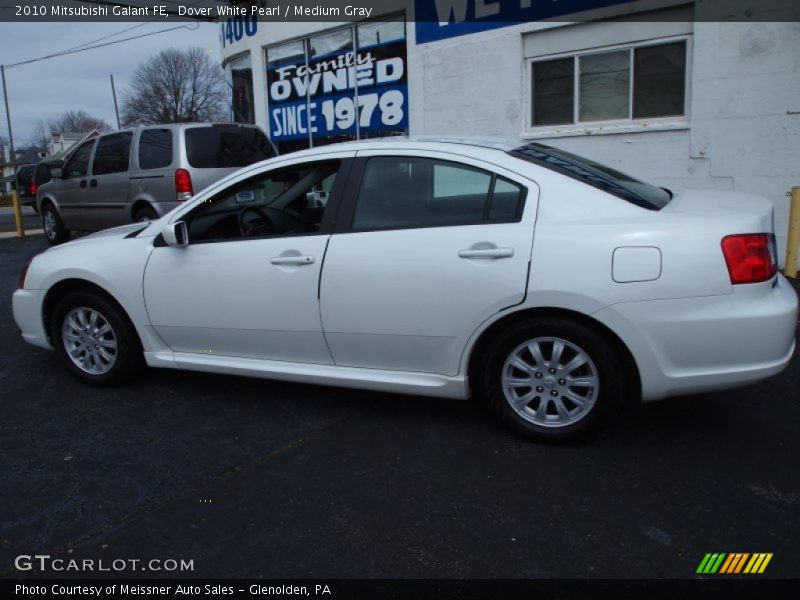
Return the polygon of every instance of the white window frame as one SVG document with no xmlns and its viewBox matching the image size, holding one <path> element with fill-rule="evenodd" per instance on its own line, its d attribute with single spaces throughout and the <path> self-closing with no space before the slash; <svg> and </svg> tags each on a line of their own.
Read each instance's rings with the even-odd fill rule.
<svg viewBox="0 0 800 600">
<path fill-rule="evenodd" d="M 522 138 L 529 139 L 652 131 L 689 129 L 692 70 L 692 34 L 685 34 L 653 39 L 640 42 L 619 44 L 592 48 L 584 50 L 526 58 L 524 62 L 525 101 L 526 111 L 525 122 Z M 684 41 L 686 45 L 684 98 L 684 115 L 639 119 L 633 118 L 633 49 L 672 43 Z M 579 122 L 579 102 L 580 78 L 579 57 L 588 55 L 598 54 L 627 49 L 631 54 L 631 75 L 629 79 L 629 117 L 625 119 Z M 568 58 L 574 59 L 573 77 L 573 118 L 575 122 L 561 125 L 546 125 L 534 126 L 533 121 L 533 65 L 538 62 Z"/>
</svg>

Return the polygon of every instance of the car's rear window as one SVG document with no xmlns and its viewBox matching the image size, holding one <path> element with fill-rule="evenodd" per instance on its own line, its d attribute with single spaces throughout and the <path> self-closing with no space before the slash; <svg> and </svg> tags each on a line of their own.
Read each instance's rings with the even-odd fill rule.
<svg viewBox="0 0 800 600">
<path fill-rule="evenodd" d="M 195 168 L 219 168 L 242 167 L 273 157 L 275 152 L 267 137 L 260 129 L 253 127 L 244 127 L 236 125 L 215 125 L 206 127 L 193 127 L 185 130 L 186 153 L 189 164 Z"/>
<path fill-rule="evenodd" d="M 17 176 L 20 183 L 27 185 L 31 181 L 35 166 L 25 166 L 20 168 L 19 168 Z"/>
<path fill-rule="evenodd" d="M 40 185 L 49 182 L 51 179 L 51 167 L 47 164 L 40 163 L 37 167 L 35 173 L 35 184 Z"/>
<path fill-rule="evenodd" d="M 515 148 L 507 153 L 515 157 L 555 171 L 593 186 L 640 207 L 650 210 L 660 210 L 670 202 L 672 195 L 670 191 L 636 179 L 607 166 L 562 150 L 550 147 L 542 144 L 532 143 Z"/>
</svg>

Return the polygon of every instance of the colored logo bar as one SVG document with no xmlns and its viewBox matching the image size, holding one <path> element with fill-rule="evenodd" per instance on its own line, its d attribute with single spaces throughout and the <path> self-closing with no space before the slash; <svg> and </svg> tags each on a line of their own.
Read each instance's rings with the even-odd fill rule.
<svg viewBox="0 0 800 600">
<path fill-rule="evenodd" d="M 696 571 L 699 574 L 763 574 L 767 566 L 773 557 L 773 553 L 706 553 Z"/>
</svg>

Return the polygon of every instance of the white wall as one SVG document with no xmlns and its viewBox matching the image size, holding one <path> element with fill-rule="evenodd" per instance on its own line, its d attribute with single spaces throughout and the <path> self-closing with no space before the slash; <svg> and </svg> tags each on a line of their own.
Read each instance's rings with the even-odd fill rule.
<svg viewBox="0 0 800 600">
<path fill-rule="evenodd" d="M 708 188 L 761 193 L 772 200 L 776 208 L 776 229 L 782 261 L 785 251 L 789 188 L 800 183 L 800 23 L 741 22 L 737 23 L 695 22 L 692 36 L 688 127 L 657 131 L 548 138 L 541 141 L 605 162 L 642 179 L 668 187 Z M 412 21 L 407 24 L 410 134 L 492 135 L 515 138 L 522 137 L 527 112 L 523 38 L 532 32 L 564 28 L 560 23 L 528 23 L 417 46 Z M 248 49 L 252 52 L 257 123 L 265 129 L 267 116 L 263 46 L 337 26 L 332 23 L 287 23 L 278 30 L 260 22 L 259 34 L 222 51 L 224 59 Z M 577 24 L 570 28 L 596 28 L 602 23 Z"/>
<path fill-rule="evenodd" d="M 788 210 L 787 192 L 794 185 L 800 185 L 800 23 L 732 23 L 698 22 L 694 24 L 688 129 L 549 138 L 542 141 L 613 165 L 633 175 L 666 187 L 708 188 L 761 193 L 772 200 L 776 208 L 776 230 L 782 259 L 784 255 Z M 523 134 L 526 112 L 523 34 L 543 26 L 532 27 L 523 25 L 417 46 L 409 57 L 409 92 L 411 96 L 411 133 L 415 135 L 447 134 L 519 137 Z"/>
</svg>

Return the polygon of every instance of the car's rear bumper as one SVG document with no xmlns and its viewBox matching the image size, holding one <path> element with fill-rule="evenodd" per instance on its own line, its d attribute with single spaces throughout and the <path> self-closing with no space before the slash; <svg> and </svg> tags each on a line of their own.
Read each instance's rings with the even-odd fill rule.
<svg viewBox="0 0 800 600">
<path fill-rule="evenodd" d="M 656 400 L 671 396 L 723 390 L 753 383 L 776 374 L 786 367 L 794 353 L 798 306 L 797 296 L 791 285 L 780 274 L 772 283 L 737 286 L 730 295 L 620 303 L 603 309 L 592 315 L 619 334 L 632 353 L 640 372 L 643 401 Z"/>
<path fill-rule="evenodd" d="M 12 295 L 12 306 L 14 318 L 22 333 L 23 339 L 31 344 L 45 348 L 52 349 L 48 336 L 45 330 L 42 313 L 42 305 L 46 291 L 38 290 L 18 289 Z"/>
</svg>

